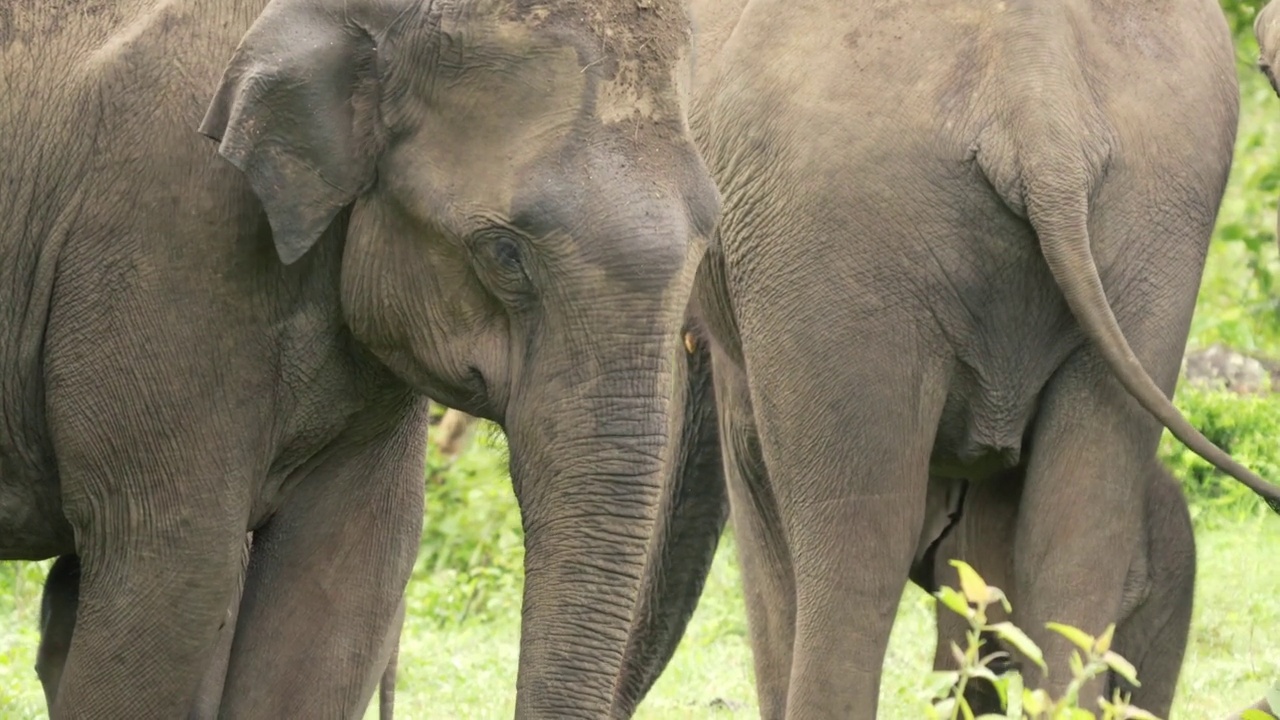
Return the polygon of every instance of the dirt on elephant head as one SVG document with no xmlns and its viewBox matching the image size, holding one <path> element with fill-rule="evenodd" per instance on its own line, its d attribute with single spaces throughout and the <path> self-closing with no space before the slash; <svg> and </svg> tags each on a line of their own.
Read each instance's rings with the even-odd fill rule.
<svg viewBox="0 0 1280 720">
<path fill-rule="evenodd" d="M 588 58 L 583 66 L 595 67 L 606 82 L 601 94 L 599 116 L 607 123 L 641 119 L 660 120 L 669 118 L 678 111 L 661 100 L 672 96 L 667 87 L 676 80 L 671 76 L 691 42 L 691 28 L 685 3 L 677 0 L 512 0 L 514 18 L 538 27 L 549 27 L 591 40 L 593 47 L 583 48 Z"/>
</svg>

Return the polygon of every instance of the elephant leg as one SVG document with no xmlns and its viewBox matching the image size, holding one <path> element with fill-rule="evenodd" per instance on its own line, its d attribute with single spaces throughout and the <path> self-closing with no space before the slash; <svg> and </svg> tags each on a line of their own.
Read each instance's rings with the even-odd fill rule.
<svg viewBox="0 0 1280 720">
<path fill-rule="evenodd" d="M 80 576 L 79 558 L 73 555 L 59 557 L 47 575 L 42 597 L 39 646 L 36 667 L 50 710 L 54 706 L 58 683 L 64 668 L 74 628 L 78 603 Z M 219 630 L 218 639 L 189 717 L 193 720 L 205 720 L 217 717 L 234 630 L 244 570 L 248 562 L 251 534 L 243 547 L 241 569 L 232 600 L 226 612 L 226 618 Z"/>
<path fill-rule="evenodd" d="M 793 569 L 779 512 L 762 456 L 745 380 L 739 369 L 726 363 L 716 363 L 715 388 L 721 432 L 723 462 L 749 625 L 760 714 L 762 720 L 780 720 L 786 716 L 795 637 L 796 599 Z"/>
<path fill-rule="evenodd" d="M 1059 695 L 1070 681 L 1069 660 L 1075 646 L 1044 626 L 1050 622 L 1065 623 L 1095 636 L 1121 619 L 1126 585 L 1134 553 L 1116 550 L 1137 547 L 1141 541 L 1148 464 L 1154 456 L 1160 428 L 1118 385 L 1090 348 L 1077 352 L 1058 373 L 1045 394 L 1031 444 L 1032 450 L 1018 521 L 1015 566 L 1016 615 L 1019 624 L 1042 649 L 1049 670 L 1047 679 L 1030 672 L 1028 681 Z M 1105 692 L 1105 679 L 1096 678 L 1081 689 L 1080 696 L 1087 705 Z"/>
<path fill-rule="evenodd" d="M 1180 485 L 1158 461 L 1152 460 L 1147 493 L 1144 542 L 1137 548 L 1139 556 L 1125 593 L 1137 607 L 1123 613 L 1114 638 L 1113 649 L 1134 664 L 1141 686 L 1134 688 L 1113 674 L 1110 684 L 1130 693 L 1134 704 L 1160 717 L 1168 717 L 1172 705 L 1187 643 L 1192 614 L 1196 568 L 1195 539 L 1186 501 Z"/>
<path fill-rule="evenodd" d="M 36 662 L 36 671 L 43 688 L 48 708 L 52 711 L 55 703 L 59 681 L 63 673 L 74 630 L 80 585 L 80 559 L 74 555 L 63 555 L 56 560 L 47 574 L 41 600 L 40 625 L 40 638 Z"/>
<path fill-rule="evenodd" d="M 80 575 L 74 630 L 50 715 L 53 720 L 107 717 L 184 717 L 191 711 L 230 600 L 239 567 L 245 509 L 234 509 L 235 492 L 220 479 L 171 471 L 188 463 L 198 463 L 206 474 L 212 468 L 225 468 L 225 458 L 207 458 L 189 449 L 170 452 L 158 447 L 150 458 L 128 455 L 111 459 L 134 470 L 77 468 L 63 475 L 68 517 L 76 528 Z M 109 490 L 119 478 L 132 478 L 132 492 Z M 187 448 L 197 447 L 208 438 L 177 439 Z M 180 477 L 183 494 L 172 491 Z"/>
<path fill-rule="evenodd" d="M 712 376 L 712 355 L 707 338 L 694 327 L 686 330 L 684 346 L 677 361 L 677 401 L 672 410 L 680 420 L 680 428 L 667 463 L 656 527 L 647 553 L 648 557 L 619 682 L 613 718 L 630 717 L 671 659 L 696 608 L 730 510 L 726 493 Z"/>
<path fill-rule="evenodd" d="M 393 720 L 394 714 L 394 698 L 398 660 L 398 650 L 406 609 L 403 595 L 400 600 L 392 630 L 389 637 L 390 645 L 387 664 L 381 677 L 379 688 L 379 720 Z"/>
<path fill-rule="evenodd" d="M 787 718 L 834 717 L 870 720 L 876 716 L 882 667 L 892 626 L 923 527 L 931 448 L 945 399 L 947 375 L 922 354 L 923 343 L 897 315 L 899 308 L 830 322 L 831 304 L 786 296 L 769 298 L 770 302 L 789 311 L 753 316 L 755 334 L 743 333 L 743 347 L 762 454 L 782 530 L 776 542 L 788 549 L 795 594 L 787 597 L 794 612 L 794 644 L 787 694 Z M 876 362 L 842 356 L 841 350 L 867 344 L 874 336 L 877 353 L 893 362 Z M 749 504 L 731 497 L 736 530 L 740 509 Z M 796 319 L 798 308 L 808 308 L 816 316 Z M 796 326 L 815 329 L 798 340 Z M 765 516 L 758 510 L 741 516 Z"/>
<path fill-rule="evenodd" d="M 1013 553 L 1017 515 L 1022 487 L 1021 469 L 1013 469 L 988 481 L 968 483 L 957 520 L 938 542 L 933 552 L 932 574 L 934 587 L 926 589 L 934 591 L 943 585 L 959 588 L 958 572 L 948 562 L 955 559 L 964 561 L 974 568 L 988 584 L 1004 590 L 1009 597 L 1016 615 L 1017 605 L 1014 595 Z M 936 608 L 936 639 L 934 670 L 958 670 L 950 645 L 954 642 L 965 647 L 968 624 L 964 619 L 939 603 Z M 965 697 L 975 714 L 1000 713 L 1002 709 L 998 693 L 992 684 L 976 677 L 966 687 Z M 983 655 L 1005 649 L 995 637 L 983 637 Z M 993 623 L 1005 620 L 1003 608 L 997 604 L 987 609 L 987 620 Z M 1010 670 L 1010 662 L 998 662 L 992 669 L 997 672 Z"/>
<path fill-rule="evenodd" d="M 392 635 L 421 535 L 426 414 L 418 403 L 377 438 L 335 442 L 328 454 L 295 479 L 287 501 L 254 536 L 254 546 L 242 598 L 220 715 L 238 719 L 293 717 L 359 718 L 367 708 L 390 657 Z"/>
<path fill-rule="evenodd" d="M 252 548 L 252 533 L 247 533 L 242 547 L 240 567 L 232 597 L 220 629 L 213 653 L 197 694 L 196 703 L 190 715 L 191 720 L 212 720 L 218 717 L 235 631 L 244 584 Z"/>
</svg>

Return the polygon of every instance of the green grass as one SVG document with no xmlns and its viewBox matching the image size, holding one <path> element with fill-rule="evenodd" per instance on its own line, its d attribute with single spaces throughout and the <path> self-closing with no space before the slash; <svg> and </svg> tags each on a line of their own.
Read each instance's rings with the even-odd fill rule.
<svg viewBox="0 0 1280 720">
<path fill-rule="evenodd" d="M 1275 566 L 1275 548 L 1280 547 L 1280 521 L 1269 518 L 1197 523 L 1199 573 L 1193 629 L 1173 718 L 1207 718 L 1255 700 L 1280 673 L 1274 628 L 1280 627 L 1280 575 Z M 442 625 L 432 607 L 411 601 L 401 652 L 397 707 L 402 717 L 434 720 L 511 718 L 518 650 L 519 594 L 504 591 L 493 594 L 486 618 Z M 640 719 L 756 717 L 750 653 L 732 538 L 728 536 L 718 555 L 705 594 L 682 645 L 638 715 Z M 39 683 L 32 671 L 42 563 L 0 564 L 0 614 L 10 619 L 0 636 L 0 720 L 46 718 Z M 886 662 L 881 717 L 890 720 L 919 719 L 926 700 L 923 681 L 932 658 L 933 599 L 909 586 L 902 599 Z M 416 579 L 414 596 L 450 592 L 451 578 L 438 575 Z M 374 707 L 366 717 L 377 718 Z"/>
</svg>

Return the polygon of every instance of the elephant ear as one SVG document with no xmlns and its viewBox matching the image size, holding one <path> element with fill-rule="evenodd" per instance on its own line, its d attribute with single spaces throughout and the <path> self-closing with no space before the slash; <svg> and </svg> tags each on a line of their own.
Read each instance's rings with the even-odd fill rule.
<svg viewBox="0 0 1280 720">
<path fill-rule="evenodd" d="M 218 153 L 244 174 L 268 216 L 278 256 L 286 264 L 292 264 L 313 246 L 339 211 L 373 183 L 375 170 L 376 78 L 375 44 L 371 34 L 348 13 L 328 10 L 317 0 L 273 0 L 250 27 L 228 65 L 198 132 L 218 142 Z"/>
</svg>

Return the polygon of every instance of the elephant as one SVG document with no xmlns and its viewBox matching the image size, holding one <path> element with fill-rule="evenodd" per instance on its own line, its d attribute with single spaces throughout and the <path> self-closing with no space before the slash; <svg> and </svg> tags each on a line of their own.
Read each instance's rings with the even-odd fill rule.
<svg viewBox="0 0 1280 720">
<path fill-rule="evenodd" d="M 74 7 L 34 2 L 7 3 L 0 26 L 0 338 L 0 559 L 37 560 L 75 554 L 80 562 L 79 610 L 50 717 L 57 720 L 91 717 L 171 718 L 190 711 L 232 596 L 246 532 L 255 535 L 221 694 L 220 716 L 355 718 L 366 708 L 386 664 L 421 532 L 427 397 L 502 427 L 525 533 L 526 567 L 515 716 L 596 717 L 611 708 L 658 498 L 671 398 L 671 360 L 693 276 L 719 216 L 719 195 L 687 124 L 693 35 L 686 5 L 674 0 L 88 0 Z"/>
<path fill-rule="evenodd" d="M 1180 484 L 1156 458 L 1148 462 L 1144 511 L 1136 546 L 1126 558 L 1128 570 L 1122 588 L 1122 602 L 1111 648 L 1134 664 L 1141 686 L 1134 687 L 1116 673 L 1109 673 L 1103 695 L 1110 699 L 1114 688 L 1125 692 L 1132 703 L 1160 717 L 1169 717 L 1191 624 L 1196 566 L 1195 540 L 1187 504 Z M 958 574 L 948 561 L 962 559 L 975 568 L 987 583 L 1001 588 L 1014 586 L 1015 525 L 1025 479 L 1016 470 L 979 485 L 958 481 L 936 481 L 930 485 L 930 499 L 946 509 L 942 516 L 956 518 L 934 537 L 929 533 L 917 548 L 918 557 L 910 576 L 914 583 L 932 594 L 944 584 L 959 588 Z M 962 618 L 938 603 L 934 669 L 956 670 L 949 642 L 962 642 L 968 625 Z M 1003 712 L 991 685 L 971 680 L 971 706 L 975 714 Z M 988 609 L 988 622 L 1006 620 L 999 605 Z M 1012 621 L 1018 625 L 1019 597 L 1007 592 L 1013 611 Z M 1000 648 L 1001 644 L 993 637 L 985 640 Z"/>
<path fill-rule="evenodd" d="M 1222 10 L 1212 0 L 1179 0 L 1153 14 L 1132 6 L 1077 0 L 1052 4 L 987 0 L 855 3 L 826 0 L 694 0 L 698 64 L 689 122 L 722 196 L 721 221 L 696 273 L 687 319 L 686 361 L 677 363 L 684 415 L 667 456 L 663 496 L 627 646 L 614 714 L 627 716 L 661 672 L 692 613 L 723 523 L 725 495 L 737 540 L 762 718 L 874 718 L 888 633 L 923 530 L 937 521 L 925 512 L 930 477 L 984 484 L 1014 469 L 1025 479 L 1016 518 L 1010 585 L 1024 629 L 1043 650 L 1050 672 L 1027 680 L 1057 696 L 1069 682 L 1070 642 L 1045 628 L 1051 620 L 1095 634 L 1121 619 L 1131 558 L 1112 549 L 1139 547 L 1148 473 L 1162 428 L 1280 510 L 1280 492 L 1204 438 L 1171 404 L 1207 248 L 1231 163 L 1239 107 L 1232 43 Z M 1107 681 L 1099 677 L 1081 689 L 1081 698 L 1097 698 Z"/>
<path fill-rule="evenodd" d="M 1280 78 L 1276 77 L 1280 70 L 1280 5 L 1270 1 L 1255 16 L 1253 30 L 1259 49 L 1258 68 L 1268 80 L 1273 90 L 1280 96 Z"/>
<path fill-rule="evenodd" d="M 55 561 L 48 572 L 42 592 L 39 625 L 40 638 L 35 668 L 43 689 L 49 710 L 54 706 L 58 687 L 74 630 L 78 603 L 80 576 L 79 558 L 74 555 L 62 555 Z M 252 537 L 251 533 L 246 541 L 241 570 L 232 600 L 219 630 L 215 648 L 196 695 L 195 703 L 188 716 L 192 720 L 217 719 L 234 630 L 240 595 L 243 589 L 244 571 L 248 566 Z M 379 720 L 391 720 L 394 716 L 394 695 L 398 650 L 398 634 L 379 684 Z M 400 611 L 402 623 L 404 606 L 402 601 Z M 401 623 L 395 623 L 396 633 Z"/>
</svg>

